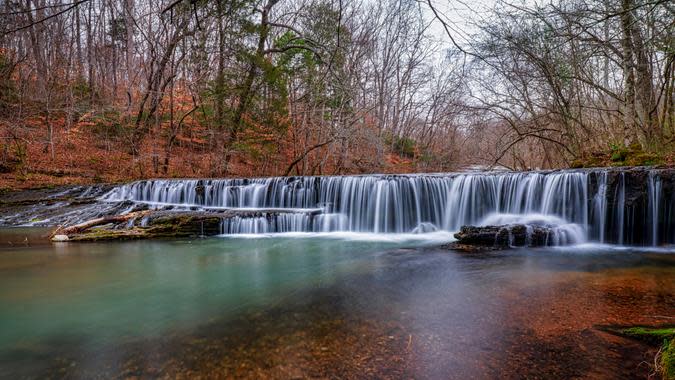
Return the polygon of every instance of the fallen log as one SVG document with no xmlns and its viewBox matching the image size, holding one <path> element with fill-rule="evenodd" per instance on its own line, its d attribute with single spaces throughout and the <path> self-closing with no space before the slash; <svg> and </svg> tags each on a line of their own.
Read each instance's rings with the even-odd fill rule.
<svg viewBox="0 0 675 380">
<path fill-rule="evenodd" d="M 64 228 L 58 228 L 52 233 L 52 237 L 58 234 L 67 235 L 80 232 L 99 225 L 103 225 L 113 223 L 118 223 L 127 222 L 132 219 L 145 216 L 151 212 L 150 210 L 145 210 L 143 211 L 131 212 L 131 213 L 119 215 L 106 216 L 86 221 L 82 223 Z"/>
</svg>

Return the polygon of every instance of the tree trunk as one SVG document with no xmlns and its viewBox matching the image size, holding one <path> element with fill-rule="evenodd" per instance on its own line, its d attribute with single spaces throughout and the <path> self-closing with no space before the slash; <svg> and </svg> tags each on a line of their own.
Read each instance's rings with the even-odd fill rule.
<svg viewBox="0 0 675 380">
<path fill-rule="evenodd" d="M 634 64 L 632 38 L 632 28 L 631 26 L 634 21 L 632 15 L 631 10 L 634 4 L 633 0 L 622 0 L 622 5 L 621 24 L 623 36 L 621 42 L 623 53 L 624 89 L 624 144 L 628 146 L 635 130 L 635 87 Z"/>
<path fill-rule="evenodd" d="M 126 94 L 128 103 L 127 106 L 127 112 L 130 112 L 132 99 L 133 69 L 134 39 L 134 21 L 133 16 L 134 0 L 125 0 L 124 7 L 124 15 L 126 34 L 125 64 L 126 72 Z"/>
<path fill-rule="evenodd" d="M 280 0 L 269 0 L 261 11 L 261 19 L 258 42 L 256 51 L 248 70 L 243 87 L 243 91 L 239 99 L 239 103 L 234 114 L 233 121 L 230 134 L 226 140 L 225 149 L 225 159 L 224 157 L 226 171 L 231 157 L 231 153 L 230 149 L 233 143 L 237 141 L 238 134 L 243 127 L 243 115 L 248 109 L 249 104 L 253 97 L 253 86 L 258 67 L 264 58 L 265 43 L 269 33 L 269 13 L 273 6 Z"/>
</svg>

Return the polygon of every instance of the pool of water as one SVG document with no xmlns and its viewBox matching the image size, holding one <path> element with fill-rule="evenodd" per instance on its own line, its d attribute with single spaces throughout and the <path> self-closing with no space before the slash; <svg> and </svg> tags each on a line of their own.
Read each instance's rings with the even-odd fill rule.
<svg viewBox="0 0 675 380">
<path fill-rule="evenodd" d="M 650 368 L 639 363 L 648 358 L 650 347 L 606 333 L 602 326 L 673 323 L 675 304 L 675 255 L 667 249 L 640 251 L 603 246 L 514 250 L 475 255 L 438 248 L 441 235 L 390 237 L 342 234 L 318 236 L 303 234 L 254 238 L 224 238 L 50 245 L 40 238 L 46 231 L 38 229 L 0 229 L 0 371 L 0 378 L 41 377 L 96 378 L 127 377 L 246 377 L 251 378 L 356 377 L 490 378 L 497 377 L 620 377 L 647 376 Z"/>
</svg>

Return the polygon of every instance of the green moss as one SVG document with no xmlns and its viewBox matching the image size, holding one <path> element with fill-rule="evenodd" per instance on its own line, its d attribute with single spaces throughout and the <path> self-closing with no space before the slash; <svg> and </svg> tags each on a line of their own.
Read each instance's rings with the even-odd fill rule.
<svg viewBox="0 0 675 380">
<path fill-rule="evenodd" d="M 663 163 L 663 158 L 660 154 L 651 152 L 645 152 L 639 144 L 634 142 L 627 147 L 620 145 L 610 145 L 611 153 L 610 160 L 615 163 L 620 163 L 621 165 L 632 166 L 649 166 Z"/>
<path fill-rule="evenodd" d="M 660 357 L 660 371 L 664 379 L 675 379 L 675 327 L 652 328 L 644 327 L 632 327 L 621 331 L 623 334 L 655 344 L 661 344 L 662 346 Z"/>
<path fill-rule="evenodd" d="M 69 236 L 71 241 L 99 241 L 122 240 L 145 239 L 184 238 L 199 236 L 203 234 L 210 235 L 218 234 L 220 230 L 220 218 L 216 216 L 197 216 L 188 214 L 184 215 L 171 214 L 169 215 L 157 217 L 151 220 L 150 225 L 146 227 L 136 226 L 129 228 L 112 229 L 110 225 L 105 225 L 93 227 L 85 231 Z"/>
<path fill-rule="evenodd" d="M 662 153 L 650 152 L 644 151 L 638 143 L 633 143 L 628 146 L 621 144 L 610 144 L 609 149 L 605 151 L 586 153 L 582 156 L 574 160 L 570 164 L 570 168 L 577 168 L 600 167 L 608 166 L 612 167 L 631 166 L 648 166 L 661 165 L 667 161 Z"/>
<path fill-rule="evenodd" d="M 135 229 L 115 230 L 99 228 L 95 229 L 92 229 L 80 234 L 69 236 L 69 241 L 89 241 L 94 242 L 98 241 L 121 240 L 143 239 L 148 237 L 142 229 Z"/>
<path fill-rule="evenodd" d="M 661 357 L 661 361 L 663 376 L 666 379 L 670 380 L 675 379 L 675 344 L 673 340 L 672 339 L 662 352 Z"/>
<path fill-rule="evenodd" d="M 660 328 L 638 327 L 634 327 L 621 330 L 624 334 L 638 338 L 652 338 L 667 339 L 671 339 L 675 337 L 675 327 Z"/>
</svg>

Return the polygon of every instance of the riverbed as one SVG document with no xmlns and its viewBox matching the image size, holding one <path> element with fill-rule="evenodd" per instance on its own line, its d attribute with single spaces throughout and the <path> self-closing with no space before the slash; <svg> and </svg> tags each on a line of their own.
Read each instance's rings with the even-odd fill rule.
<svg viewBox="0 0 675 380">
<path fill-rule="evenodd" d="M 50 244 L 41 239 L 45 229 L 0 229 L 0 378 L 105 378 L 128 377 L 155 378 L 304 378 L 308 377 L 373 378 L 567 378 L 572 377 L 631 378 L 648 376 L 655 349 L 604 331 L 605 326 L 673 323 L 675 304 L 675 255 L 669 249 L 633 249 L 604 245 L 516 249 L 478 254 L 461 253 L 438 247 L 444 236 L 402 237 L 368 234 L 299 234 L 82 244 Z"/>
</svg>

